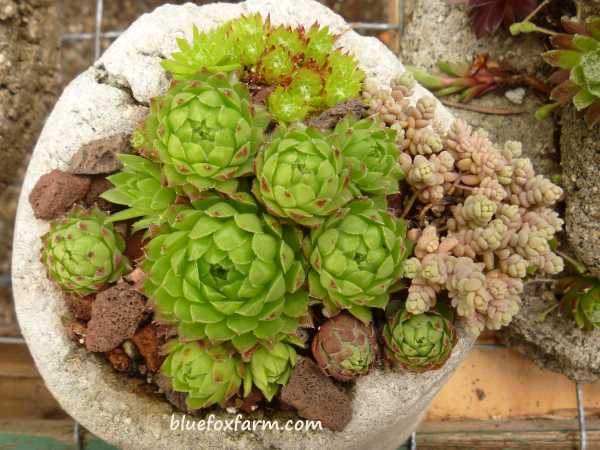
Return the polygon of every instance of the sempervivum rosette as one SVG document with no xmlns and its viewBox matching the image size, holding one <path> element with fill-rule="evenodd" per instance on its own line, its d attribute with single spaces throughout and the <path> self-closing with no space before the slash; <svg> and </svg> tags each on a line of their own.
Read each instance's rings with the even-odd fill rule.
<svg viewBox="0 0 600 450">
<path fill-rule="evenodd" d="M 251 196 L 239 192 L 229 199 L 210 193 L 204 199 L 193 203 L 194 207 L 180 207 L 173 210 L 169 222 L 171 229 L 153 238 L 145 248 L 146 259 L 143 266 L 146 273 L 145 290 L 154 303 L 156 312 L 160 319 L 176 323 L 181 337 L 185 339 L 206 339 L 212 342 L 230 341 L 242 353 L 250 351 L 259 341 L 274 342 L 283 339 L 294 339 L 296 331 L 308 308 L 308 294 L 301 288 L 305 279 L 303 261 L 297 257 L 299 253 L 300 237 L 294 229 L 282 227 L 275 218 L 259 211 Z"/>
<path fill-rule="evenodd" d="M 378 346 L 374 328 L 371 323 L 366 325 L 349 314 L 342 313 L 327 320 L 319 329 L 312 342 L 312 354 L 325 374 L 341 381 L 350 381 L 358 376 L 367 374 L 378 356 Z"/>
<path fill-rule="evenodd" d="M 401 307 L 395 314 L 388 314 L 391 316 L 383 331 L 386 355 L 389 360 L 396 362 L 408 369 L 418 372 L 436 369 L 442 366 L 450 356 L 457 339 L 455 330 L 451 322 L 439 313 L 432 310 L 426 313 L 413 315 Z"/>
<path fill-rule="evenodd" d="M 352 169 L 351 187 L 356 195 L 360 195 L 361 192 L 368 195 L 389 195 L 399 192 L 399 182 L 403 177 L 403 172 L 398 162 L 399 151 L 396 145 L 396 131 L 390 128 L 386 128 L 383 123 L 369 119 L 365 119 L 357 121 L 347 117 L 336 126 L 335 133 L 345 158 L 350 162 Z"/>
<path fill-rule="evenodd" d="M 341 310 L 345 309 L 367 324 L 371 319 L 371 308 L 385 308 L 389 300 L 390 290 L 401 277 L 405 258 L 409 252 L 409 242 L 405 239 L 407 227 L 404 221 L 393 216 L 381 205 L 370 199 L 354 200 L 345 208 L 329 218 L 321 227 L 312 231 L 310 237 L 305 240 L 305 253 L 311 265 L 308 277 L 311 296 L 323 301 L 325 316 L 332 316 Z"/>
<path fill-rule="evenodd" d="M 157 163 L 136 155 L 123 154 L 118 156 L 123 165 L 123 170 L 107 178 L 115 186 L 101 194 L 102 198 L 116 204 L 127 206 L 128 208 L 110 215 L 109 222 L 116 222 L 136 218 L 140 218 L 132 226 L 132 230 L 136 231 L 147 228 L 151 225 L 160 225 L 164 220 L 164 215 L 176 199 L 176 193 L 174 189 L 162 185 L 160 167 Z"/>
<path fill-rule="evenodd" d="M 259 105 L 251 105 L 248 89 L 245 85 L 237 81 L 234 74 L 209 74 L 203 73 L 191 80 L 174 83 L 165 95 L 153 99 L 150 114 L 141 129 L 136 132 L 133 144 L 145 153 L 159 159 L 163 165 L 163 172 L 170 186 L 178 186 L 192 197 L 205 190 L 214 189 L 225 192 L 234 192 L 237 187 L 237 178 L 251 174 L 254 157 L 263 138 L 263 133 L 270 120 L 265 110 Z"/>
<path fill-rule="evenodd" d="M 167 343 L 164 349 L 168 354 L 161 368 L 161 372 L 168 378 L 174 391 L 186 394 L 186 406 L 191 410 L 208 407 L 217 404 L 225 406 L 226 401 L 238 393 L 243 382 L 245 395 L 250 391 L 251 383 L 250 374 L 238 355 L 229 350 L 224 346 L 219 345 L 211 347 L 204 346 L 198 342 L 182 343 L 173 339 Z"/>
<path fill-rule="evenodd" d="M 49 232 L 42 237 L 43 245 L 41 259 L 51 278 L 60 285 L 63 290 L 81 295 L 85 295 L 98 291 L 109 283 L 114 282 L 125 273 L 129 266 L 128 260 L 123 254 L 125 243 L 121 235 L 114 229 L 112 224 L 106 222 L 108 215 L 96 208 L 88 210 L 76 207 L 63 218 L 52 223 Z"/>
<path fill-rule="evenodd" d="M 279 389 L 280 385 L 286 385 L 296 363 L 296 351 L 292 346 L 284 342 L 279 342 L 274 345 L 269 347 L 260 346 L 252 355 L 249 364 L 252 382 L 263 394 L 268 401 L 271 401 Z"/>
<path fill-rule="evenodd" d="M 315 129 L 298 127 L 288 129 L 282 128 L 275 134 L 271 142 L 257 156 L 255 164 L 256 177 L 252 190 L 257 199 L 262 202 L 270 213 L 283 218 L 287 218 L 307 227 L 316 227 L 330 215 L 353 198 L 348 186 L 350 177 L 350 170 L 338 146 L 332 144 L 329 136 Z"/>
</svg>

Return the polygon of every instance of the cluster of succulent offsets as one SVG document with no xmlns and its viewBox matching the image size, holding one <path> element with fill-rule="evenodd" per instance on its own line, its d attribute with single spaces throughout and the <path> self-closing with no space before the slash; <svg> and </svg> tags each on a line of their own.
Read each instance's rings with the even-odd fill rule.
<svg viewBox="0 0 600 450">
<path fill-rule="evenodd" d="M 563 270 L 563 260 L 552 250 L 554 235 L 562 229 L 563 221 L 551 208 L 562 196 L 562 189 L 535 172 L 530 159 L 522 157 L 521 143 L 508 141 L 502 148 L 494 145 L 483 130 L 474 130 L 462 120 L 456 120 L 442 136 L 432 122 L 434 103 L 427 97 L 419 99 L 414 106 L 410 100 L 416 82 L 406 74 L 391 81 L 391 94 L 368 87 L 365 97 L 370 104 L 370 116 L 382 118 L 388 126 L 402 129 L 404 138 L 399 144 L 404 151 L 400 156 L 401 165 L 418 206 L 409 203 L 406 217 L 411 219 L 411 211 L 415 211 L 414 226 L 407 235 L 415 244 L 414 256 L 405 263 L 404 276 L 411 279 L 405 309 L 412 314 L 426 313 L 447 297 L 464 326 L 473 334 L 478 334 L 485 328 L 495 330 L 507 325 L 518 311 L 525 277 L 535 274 L 557 274 Z"/>
<path fill-rule="evenodd" d="M 177 40 L 180 50 L 161 64 L 177 80 L 195 79 L 199 68 L 212 72 L 235 72 L 252 86 L 269 85 L 267 101 L 270 111 L 278 122 L 292 122 L 302 120 L 315 110 L 331 107 L 360 94 L 364 73 L 357 68 L 354 58 L 334 48 L 335 38 L 327 28 L 315 24 L 308 29 L 272 25 L 269 18 L 265 21 L 259 13 L 230 21 L 207 33 L 201 33 L 194 26 L 192 43 L 181 39 Z"/>
</svg>

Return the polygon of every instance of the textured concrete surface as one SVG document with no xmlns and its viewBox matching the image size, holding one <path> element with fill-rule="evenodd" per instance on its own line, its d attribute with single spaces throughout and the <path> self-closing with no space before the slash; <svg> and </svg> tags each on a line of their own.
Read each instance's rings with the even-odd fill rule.
<svg viewBox="0 0 600 450">
<path fill-rule="evenodd" d="M 404 63 L 414 65 L 439 74 L 436 63 L 440 60 L 456 62 L 471 62 L 473 56 L 479 53 L 488 53 L 499 62 L 522 73 L 535 74 L 546 66 L 540 56 L 544 49 L 544 42 L 539 36 L 531 35 L 513 38 L 507 32 L 501 31 L 490 37 L 477 40 L 471 29 L 469 18 L 464 8 L 452 6 L 445 0 L 416 0 L 414 13 L 403 38 L 401 56 Z M 453 114 L 464 119 L 473 126 L 486 129 L 495 142 L 502 143 L 508 140 L 517 140 L 523 142 L 525 154 L 532 159 L 535 169 L 549 176 L 560 171 L 554 135 L 554 125 L 552 120 L 537 121 L 532 113 L 542 104 L 529 90 L 520 105 L 516 105 L 506 98 L 501 90 L 469 103 L 469 106 L 520 110 L 524 112 L 513 115 L 495 115 L 450 108 Z"/>
<path fill-rule="evenodd" d="M 428 404 L 467 353 L 474 340 L 461 336 L 452 357 L 441 370 L 419 375 L 394 372 L 376 372 L 360 380 L 353 391 L 353 419 L 343 433 L 325 431 L 316 433 L 263 431 L 247 432 L 202 432 L 174 430 L 169 428 L 171 409 L 164 401 L 139 394 L 134 382 L 119 376 L 93 356 L 78 348 L 68 338 L 61 322 L 64 309 L 59 290 L 47 278 L 39 261 L 40 237 L 47 229 L 48 224 L 34 219 L 27 197 L 38 177 L 54 168 L 65 169 L 70 158 L 81 144 L 116 133 L 130 131 L 146 112 L 147 101 L 167 88 L 167 80 L 159 65 L 160 59 L 175 49 L 175 37 L 190 36 L 193 23 L 205 30 L 233 17 L 250 12 L 269 13 L 273 22 L 307 26 L 317 20 L 341 35 L 339 44 L 355 55 L 370 78 L 383 85 L 403 69 L 396 57 L 378 40 L 358 36 L 344 23 L 343 19 L 315 1 L 307 0 L 300 4 L 292 0 L 250 0 L 241 4 L 213 4 L 201 7 L 190 4 L 182 6 L 165 6 L 140 18 L 114 43 L 97 64 L 81 75 L 68 86 L 49 118 L 34 152 L 26 177 L 18 209 L 13 262 L 13 279 L 18 319 L 37 365 L 52 392 L 67 411 L 87 428 L 109 442 L 125 449 L 175 449 L 198 448 L 223 449 L 241 448 L 314 449 L 396 449 L 420 421 Z M 441 107 L 435 125 L 441 129 L 448 128 L 452 115 Z M 418 89 L 417 97 L 428 93 L 423 89 Z M 223 412 L 217 416 L 233 418 L 230 414 Z"/>
<path fill-rule="evenodd" d="M 600 276 L 600 177 L 598 173 L 600 166 L 600 127 L 588 129 L 583 119 L 582 114 L 578 114 L 573 106 L 568 106 L 561 111 L 560 128 L 560 150 L 563 186 L 565 190 L 565 226 L 567 243 L 581 261 L 589 267 L 592 273 Z M 523 310 L 506 332 L 507 341 L 539 365 L 562 373 L 575 380 L 585 382 L 600 382 L 600 332 L 583 332 L 575 328 L 574 323 L 553 312 L 543 323 L 537 320 L 539 309 L 548 307 L 549 302 L 536 303 L 534 298 L 529 298 Z M 584 15 L 600 14 L 600 7 L 589 2 L 584 9 Z M 540 296 L 553 297 L 546 286 L 546 291 L 537 292 Z"/>
<path fill-rule="evenodd" d="M 556 310 L 549 314 L 544 321 L 540 321 L 540 315 L 556 302 L 552 293 L 544 286 L 539 286 L 535 289 L 529 288 L 521 310 L 507 329 L 503 331 L 502 336 L 504 342 L 525 355 L 539 366 L 561 373 L 576 381 L 588 383 L 600 382 L 600 331 L 585 332 L 575 327 L 574 323 L 564 317 Z"/>
</svg>

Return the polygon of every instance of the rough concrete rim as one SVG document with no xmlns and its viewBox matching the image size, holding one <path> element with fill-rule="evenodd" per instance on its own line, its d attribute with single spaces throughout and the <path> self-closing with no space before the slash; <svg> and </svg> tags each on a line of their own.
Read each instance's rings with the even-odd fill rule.
<svg viewBox="0 0 600 450">
<path fill-rule="evenodd" d="M 294 431 L 214 432 L 208 433 L 170 429 L 171 406 L 160 399 L 140 393 L 136 383 L 113 372 L 108 366 L 75 345 L 67 336 L 61 320 L 65 312 L 60 292 L 47 278 L 39 261 L 40 237 L 48 228 L 48 223 L 34 219 L 27 197 L 38 177 L 54 168 L 63 169 L 80 144 L 119 132 L 130 132 L 143 117 L 150 99 L 164 91 L 168 83 L 159 65 L 160 59 L 175 50 L 175 37 L 190 36 L 193 23 L 203 30 L 245 13 L 259 12 L 270 15 L 272 22 L 308 26 L 317 20 L 340 35 L 339 44 L 357 57 L 367 76 L 382 86 L 387 85 L 391 77 L 404 71 L 402 64 L 379 40 L 358 36 L 337 14 L 313 0 L 304 0 L 301 5 L 293 0 L 249 0 L 239 4 L 218 3 L 201 6 L 190 4 L 179 6 L 166 5 L 139 18 L 106 52 L 96 64 L 78 77 L 67 87 L 47 121 L 33 154 L 22 189 L 17 214 L 13 254 L 13 287 L 17 314 L 21 329 L 38 368 L 50 390 L 64 409 L 89 430 L 112 444 L 125 449 L 178 449 L 200 447 L 213 449 L 252 448 L 309 449 L 325 448 L 336 449 L 397 448 L 417 426 L 430 402 L 472 346 L 474 340 L 462 335 L 451 358 L 443 369 L 423 374 L 376 371 L 358 382 L 353 392 L 353 418 L 343 433 Z M 434 126 L 441 131 L 447 129 L 453 118 L 440 104 Z M 425 89 L 419 88 L 415 98 L 429 94 Z M 215 415 L 226 419 L 235 417 L 223 412 Z"/>
</svg>

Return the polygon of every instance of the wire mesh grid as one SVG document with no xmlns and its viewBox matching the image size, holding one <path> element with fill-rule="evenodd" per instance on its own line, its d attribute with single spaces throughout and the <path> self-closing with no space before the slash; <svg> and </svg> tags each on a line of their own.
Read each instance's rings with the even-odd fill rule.
<svg viewBox="0 0 600 450">
<path fill-rule="evenodd" d="M 102 26 L 104 10 L 104 0 L 95 0 L 95 27 L 94 32 L 66 33 L 61 36 L 61 42 L 73 42 L 93 40 L 94 46 L 93 62 L 100 58 L 102 49 L 101 45 L 103 39 L 117 39 L 125 30 L 113 30 L 103 31 Z M 400 38 L 405 30 L 406 0 L 396 0 L 398 9 L 397 23 L 375 22 L 351 22 L 351 27 L 356 30 L 375 31 L 397 30 Z M 576 391 L 579 431 L 579 450 L 587 450 L 587 434 L 586 419 L 582 385 L 578 382 L 575 387 Z M 78 422 L 74 420 L 73 431 L 73 439 L 76 450 L 85 450 L 85 430 Z M 25 338 L 20 337 L 6 337 L 0 336 L 0 344 L 26 344 Z M 417 432 L 412 432 L 404 448 L 411 450 L 417 450 Z M 505 348 L 503 344 L 477 343 L 475 347 L 489 349 L 498 349 Z M 2 285 L 10 285 L 10 278 L 0 280 Z M 233 0 L 237 3 L 242 0 Z"/>
</svg>

